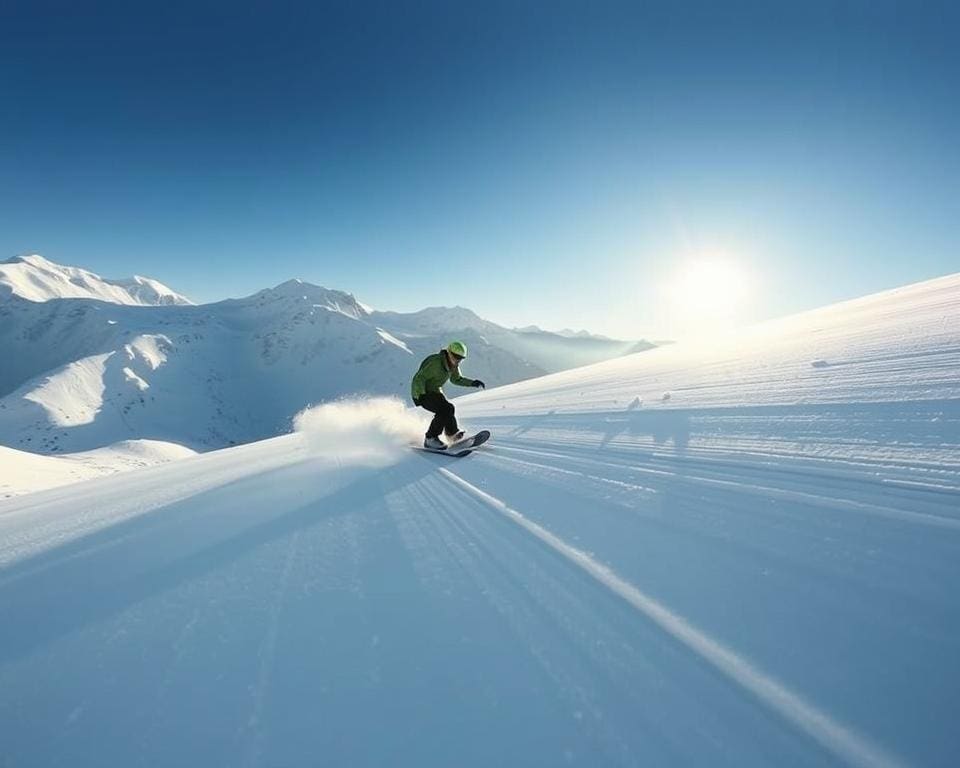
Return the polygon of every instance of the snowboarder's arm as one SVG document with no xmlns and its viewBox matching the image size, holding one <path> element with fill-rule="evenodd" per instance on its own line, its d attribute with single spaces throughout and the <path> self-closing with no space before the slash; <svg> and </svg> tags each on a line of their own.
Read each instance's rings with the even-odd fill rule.
<svg viewBox="0 0 960 768">
<path fill-rule="evenodd" d="M 456 385 L 464 387 L 474 387 L 475 385 L 474 380 L 466 378 L 460 375 L 458 369 L 454 369 L 451 373 L 450 382 Z"/>
</svg>

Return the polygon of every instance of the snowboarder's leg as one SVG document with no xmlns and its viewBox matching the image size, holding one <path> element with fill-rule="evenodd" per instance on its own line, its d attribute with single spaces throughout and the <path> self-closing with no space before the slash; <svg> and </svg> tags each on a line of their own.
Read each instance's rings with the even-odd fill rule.
<svg viewBox="0 0 960 768">
<path fill-rule="evenodd" d="M 436 438 L 443 432 L 448 435 L 454 434 L 458 431 L 454 407 L 441 392 L 431 393 L 423 394 L 420 399 L 420 406 L 435 414 L 425 436 L 427 438 Z"/>
<path fill-rule="evenodd" d="M 444 433 L 448 438 L 458 433 L 459 430 L 457 420 L 455 414 L 455 406 L 447 401 L 447 407 L 444 412 L 444 416 L 445 420 L 443 428 Z"/>
</svg>

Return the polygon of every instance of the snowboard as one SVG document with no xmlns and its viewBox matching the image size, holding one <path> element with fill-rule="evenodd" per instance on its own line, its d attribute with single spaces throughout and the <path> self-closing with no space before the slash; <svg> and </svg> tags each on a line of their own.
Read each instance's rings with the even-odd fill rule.
<svg viewBox="0 0 960 768">
<path fill-rule="evenodd" d="M 491 434 L 488 430 L 483 430 L 475 434 L 465 437 L 459 441 L 450 445 L 445 449 L 432 449 L 421 446 L 415 446 L 417 449 L 432 453 L 446 455 L 451 457 L 460 458 L 467 456 L 477 447 L 486 442 L 490 438 Z"/>
<path fill-rule="evenodd" d="M 483 444 L 491 437 L 491 433 L 487 430 L 482 430 L 472 435 L 466 436 L 459 441 L 448 446 L 447 451 L 462 449 L 473 449 Z"/>
</svg>

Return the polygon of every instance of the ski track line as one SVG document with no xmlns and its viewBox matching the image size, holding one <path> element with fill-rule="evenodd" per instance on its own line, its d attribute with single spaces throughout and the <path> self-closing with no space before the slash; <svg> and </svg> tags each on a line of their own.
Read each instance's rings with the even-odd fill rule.
<svg viewBox="0 0 960 768">
<path fill-rule="evenodd" d="M 618 765 L 632 765 L 631 752 L 611 718 L 607 718 L 594 680 L 584 679 L 582 671 L 575 671 L 556 661 L 555 652 L 547 649 L 537 634 L 543 630 L 544 613 L 557 622 L 564 612 L 562 607 L 549 607 L 543 593 L 552 591 L 553 584 L 548 584 L 545 577 L 539 589 L 523 584 L 525 601 L 518 601 L 512 592 L 518 588 L 513 579 L 518 577 L 516 573 L 504 577 L 504 573 L 510 570 L 505 561 L 503 549 L 489 540 L 489 535 L 480 530 L 484 521 L 461 510 L 457 514 L 441 506 L 438 517 L 443 525 L 433 524 L 449 555 L 480 590 L 486 600 L 503 619 L 531 655 L 537 665 L 554 683 L 578 720 L 586 718 L 595 732 L 605 757 L 614 756 Z M 586 637 L 590 623 L 568 614 L 561 630 L 575 643 L 580 636 Z M 542 565 L 530 564 L 528 568 L 542 571 Z M 500 522 L 487 517 L 486 524 Z M 458 489 L 452 488 L 449 493 L 459 493 Z M 608 639 L 602 631 L 599 636 Z M 490 699 L 495 703 L 496 694 Z"/>
<path fill-rule="evenodd" d="M 284 597 L 288 589 L 292 568 L 299 542 L 299 532 L 295 532 L 291 538 L 279 583 L 270 607 L 268 628 L 261 646 L 259 667 L 257 681 L 253 691 L 253 708 L 247 723 L 247 728 L 253 731 L 252 742 L 248 746 L 243 766 L 256 766 L 260 764 L 263 742 L 262 718 L 266 693 L 269 687 L 276 656 L 277 639 L 279 633 L 280 615 L 283 607 Z"/>
<path fill-rule="evenodd" d="M 707 471 L 728 471 L 732 468 L 753 470 L 789 476 L 805 481 L 825 478 L 835 482 L 862 481 L 865 475 L 870 479 L 877 469 L 884 469 L 901 474 L 906 471 L 943 469 L 943 464 L 901 463 L 889 458 L 877 459 L 850 456 L 823 458 L 804 455 L 795 451 L 770 450 L 768 440 L 761 439 L 746 445 L 734 445 L 730 447 L 688 447 L 683 454 L 683 463 Z M 676 464 L 678 454 L 642 445 L 634 445 L 632 451 L 608 446 L 603 451 L 610 464 L 633 466 L 639 452 L 650 463 Z M 577 453 L 592 452 L 595 456 L 598 446 L 579 440 L 542 440 L 537 444 L 540 451 L 545 446 L 569 455 L 572 447 Z M 520 450 L 530 441 L 507 438 L 497 442 L 497 446 Z M 890 484 L 901 481 L 897 478 L 884 478 Z M 755 445 L 764 445 L 764 450 L 756 450 Z"/>
<path fill-rule="evenodd" d="M 142 734 L 140 740 L 141 748 L 145 753 L 149 751 L 151 742 L 159 726 L 161 715 L 164 710 L 166 696 L 171 684 L 174 671 L 186 655 L 188 642 L 206 609 L 194 608 L 190 618 L 179 632 L 172 646 L 172 658 L 165 666 L 163 678 L 157 688 L 152 716 L 149 725 Z"/>
<path fill-rule="evenodd" d="M 699 630 L 605 566 L 601 564 L 493 496 L 464 480 L 446 468 L 439 468 L 440 472 L 463 490 L 523 529 L 590 576 L 601 585 L 622 599 L 737 685 L 754 696 L 796 728 L 805 733 L 831 753 L 851 765 L 866 768 L 899 768 L 905 764 L 872 744 L 865 738 L 844 726 L 753 666 L 746 660 Z"/>
<path fill-rule="evenodd" d="M 885 469 L 900 474 L 910 471 L 943 471 L 945 462 L 911 461 L 906 463 L 896 457 L 834 456 L 828 459 L 810 456 L 796 450 L 771 450 L 769 439 L 758 438 L 750 440 L 735 440 L 729 448 L 714 444 L 687 448 L 686 462 L 725 468 L 733 465 L 770 471 L 770 461 L 788 460 L 796 464 L 791 469 L 777 466 L 777 471 L 809 477 L 813 475 L 820 477 L 827 475 L 834 479 L 842 480 L 859 479 L 877 469 Z M 651 460 L 672 461 L 676 457 L 648 444 L 631 444 L 632 450 L 625 450 L 626 446 L 607 448 L 605 454 L 629 463 L 635 459 L 635 450 L 643 450 Z M 544 438 L 539 441 L 539 446 L 551 446 L 556 450 L 562 450 L 570 445 L 582 449 L 587 446 L 583 441 L 560 438 Z M 497 444 L 503 446 L 525 442 L 507 438 L 499 439 Z M 884 479 L 893 486 L 898 482 L 911 483 L 901 477 Z M 940 490 L 956 491 L 957 485 L 935 486 Z M 954 477 L 959 466 L 950 465 L 948 469 Z M 836 465 L 843 465 L 847 470 L 839 470 Z M 757 449 L 762 444 L 763 450 Z M 945 452 L 946 448 L 937 449 Z"/>
<path fill-rule="evenodd" d="M 561 453 L 545 453 L 509 446 L 498 446 L 505 450 L 558 458 L 572 462 L 598 464 L 602 466 L 614 466 L 633 472 L 673 479 L 686 484 L 693 484 L 752 495 L 852 512 L 917 524 L 960 531 L 960 519 L 930 513 L 916 512 L 848 499 L 841 499 L 800 491 L 761 485 L 754 481 L 737 481 L 693 475 L 681 475 L 673 471 L 635 465 L 611 464 Z M 531 462 L 497 455 L 500 460 L 513 461 L 534 466 L 545 466 Z M 548 469 L 557 470 L 555 466 Z"/>
</svg>

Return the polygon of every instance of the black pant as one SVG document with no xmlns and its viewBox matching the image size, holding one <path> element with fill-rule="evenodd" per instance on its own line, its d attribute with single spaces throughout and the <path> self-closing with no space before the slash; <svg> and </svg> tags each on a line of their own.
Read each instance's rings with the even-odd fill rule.
<svg viewBox="0 0 960 768">
<path fill-rule="evenodd" d="M 435 414 L 426 434 L 427 438 L 438 438 L 442 430 L 448 436 L 454 435 L 458 429 L 454 405 L 447 400 L 442 392 L 427 392 L 419 398 L 418 405 Z"/>
</svg>

